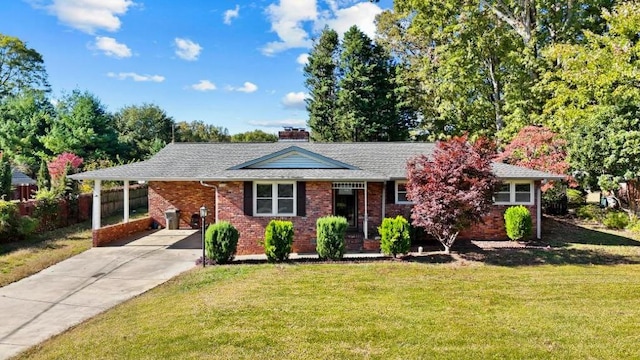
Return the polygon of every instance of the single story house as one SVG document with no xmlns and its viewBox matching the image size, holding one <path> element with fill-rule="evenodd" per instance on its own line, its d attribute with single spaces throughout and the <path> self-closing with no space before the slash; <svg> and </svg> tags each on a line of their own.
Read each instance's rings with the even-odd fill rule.
<svg viewBox="0 0 640 360">
<path fill-rule="evenodd" d="M 36 181 L 24 173 L 12 167 L 11 171 L 12 175 L 11 184 L 14 189 L 12 200 L 21 200 L 23 201 L 32 198 L 33 192 L 37 191 Z"/>
<path fill-rule="evenodd" d="M 377 228 L 384 217 L 392 217 L 400 214 L 409 217 L 411 206 L 406 193 L 406 161 L 419 154 L 432 154 L 435 144 L 419 142 L 335 143 L 309 142 L 306 130 L 301 142 L 293 132 L 304 132 L 297 129 L 288 129 L 280 134 L 282 141 L 271 143 L 172 143 L 146 161 L 72 175 L 75 180 L 94 180 L 94 204 L 99 202 L 101 180 L 117 180 L 125 182 L 125 196 L 129 181 L 147 181 L 149 191 L 149 215 L 157 225 L 166 226 L 165 213 L 168 209 L 179 209 L 179 228 L 197 227 L 199 208 L 204 204 L 209 210 L 208 222 L 227 220 L 240 230 L 238 254 L 254 254 L 263 252 L 261 245 L 265 227 L 271 219 L 285 219 L 293 222 L 295 234 L 293 252 L 315 252 L 316 221 L 319 217 L 330 215 L 344 216 L 349 222 L 348 251 L 379 249 Z M 505 209 L 512 205 L 523 205 L 529 208 L 533 216 L 535 234 L 539 239 L 541 232 L 540 183 L 547 179 L 559 179 L 558 175 L 495 162 L 493 168 L 503 185 L 495 195 L 495 205 L 485 219 L 485 224 L 480 224 L 460 234 L 460 238 L 487 239 L 506 239 L 503 216 Z M 99 207 L 93 207 L 94 244 L 99 246 L 100 228 Z M 125 206 L 125 222 L 128 222 L 128 206 Z"/>
</svg>

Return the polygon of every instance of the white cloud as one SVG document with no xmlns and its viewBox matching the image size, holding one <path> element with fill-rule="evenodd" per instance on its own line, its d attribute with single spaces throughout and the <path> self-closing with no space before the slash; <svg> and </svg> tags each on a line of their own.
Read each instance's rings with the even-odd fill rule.
<svg viewBox="0 0 640 360">
<path fill-rule="evenodd" d="M 301 54 L 297 57 L 296 62 L 301 65 L 307 65 L 309 61 L 308 58 L 309 58 L 309 54 L 308 53 L 304 53 L 302 54 Z"/>
<path fill-rule="evenodd" d="M 229 9 L 224 12 L 224 23 L 228 25 L 231 25 L 233 19 L 238 17 L 239 15 L 239 9 L 240 9 L 239 5 L 236 5 L 234 9 Z"/>
<path fill-rule="evenodd" d="M 197 43 L 185 38 L 175 38 L 174 42 L 177 49 L 175 50 L 176 55 L 182 59 L 189 61 L 196 61 L 199 55 L 203 48 Z"/>
<path fill-rule="evenodd" d="M 225 88 L 229 91 L 235 91 L 248 93 L 252 93 L 258 90 L 258 86 L 250 82 L 245 82 L 242 87 L 236 87 L 228 86 Z"/>
<path fill-rule="evenodd" d="M 271 23 L 271 30 L 278 35 L 279 41 L 271 42 L 265 45 L 262 49 L 263 54 L 270 55 L 289 49 L 302 47 L 307 48 L 311 46 L 312 42 L 307 32 L 303 27 L 303 22 L 308 21 L 315 21 L 318 17 L 317 4 L 317 0 L 279 0 L 278 4 L 272 4 L 267 7 L 266 11 L 268 18 Z"/>
<path fill-rule="evenodd" d="M 312 44 L 311 38 L 304 26 L 309 26 L 318 34 L 326 25 L 334 29 L 341 35 L 348 30 L 351 26 L 356 25 L 365 33 L 372 38 L 375 36 L 375 17 L 383 11 L 379 6 L 368 1 L 340 0 L 322 0 L 329 6 L 325 10 L 319 11 L 317 0 L 281 0 L 268 6 L 266 12 L 268 19 L 271 24 L 271 30 L 277 34 L 279 40 L 268 43 L 261 49 L 264 55 L 271 56 L 283 51 L 294 48 L 310 48 Z M 298 61 L 302 61 L 299 56 Z"/>
<path fill-rule="evenodd" d="M 290 92 L 285 95 L 282 99 L 282 103 L 285 108 L 292 109 L 298 109 L 302 110 L 306 109 L 306 105 L 305 100 L 308 96 L 308 95 L 302 92 Z"/>
<path fill-rule="evenodd" d="M 120 29 L 121 25 L 120 16 L 124 15 L 132 5 L 136 4 L 130 0 L 46 0 L 46 5 L 43 6 L 43 1 L 34 1 L 30 4 L 36 8 L 43 8 L 52 15 L 56 16 L 61 23 L 87 33 L 92 34 L 99 30 L 114 32 Z"/>
<path fill-rule="evenodd" d="M 216 90 L 216 85 L 208 80 L 200 80 L 199 82 L 190 86 L 191 88 L 195 90 L 204 92 L 209 91 Z"/>
<path fill-rule="evenodd" d="M 375 21 L 375 17 L 383 11 L 378 5 L 368 2 L 360 2 L 350 7 L 339 9 L 336 4 L 330 14 L 325 13 L 313 26 L 316 31 L 322 30 L 326 25 L 334 29 L 341 35 L 345 33 L 351 26 L 355 25 L 372 39 L 375 35 L 376 30 Z"/>
<path fill-rule="evenodd" d="M 250 125 L 264 127 L 278 127 L 278 128 L 286 126 L 295 127 L 303 127 L 307 124 L 305 120 L 293 119 L 284 119 L 286 120 L 264 121 L 249 121 L 248 124 Z"/>
<path fill-rule="evenodd" d="M 165 76 L 155 75 L 142 75 L 132 72 L 122 72 L 118 73 L 110 72 L 107 75 L 108 77 L 115 78 L 119 80 L 124 80 L 129 78 L 136 82 L 157 82 L 157 83 L 165 81 Z"/>
<path fill-rule="evenodd" d="M 105 55 L 117 58 L 126 58 L 132 56 L 132 52 L 130 48 L 126 45 L 122 43 L 118 43 L 116 39 L 109 37 L 105 37 L 97 36 L 95 43 L 95 48 L 104 52 Z"/>
</svg>

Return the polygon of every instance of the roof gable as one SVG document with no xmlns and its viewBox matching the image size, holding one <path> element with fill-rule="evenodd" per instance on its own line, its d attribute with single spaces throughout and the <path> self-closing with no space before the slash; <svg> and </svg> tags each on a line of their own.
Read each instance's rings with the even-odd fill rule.
<svg viewBox="0 0 640 360">
<path fill-rule="evenodd" d="M 243 163 L 229 168 L 228 170 L 253 169 L 339 169 L 356 170 L 359 168 L 336 160 L 302 148 L 297 146 L 292 146 L 281 150 Z"/>
</svg>

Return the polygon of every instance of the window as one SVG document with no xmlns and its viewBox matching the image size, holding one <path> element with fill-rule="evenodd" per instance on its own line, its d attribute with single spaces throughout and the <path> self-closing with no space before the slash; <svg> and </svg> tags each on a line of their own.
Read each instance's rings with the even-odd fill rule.
<svg viewBox="0 0 640 360">
<path fill-rule="evenodd" d="M 255 183 L 254 200 L 255 215 L 282 215 L 293 216 L 295 213 L 295 198 L 296 192 L 295 187 L 295 183 L 291 182 L 281 183 Z"/>
<path fill-rule="evenodd" d="M 412 203 L 407 197 L 406 181 L 396 181 L 396 201 L 394 201 L 398 204 L 410 204 Z"/>
<path fill-rule="evenodd" d="M 494 193 L 494 203 L 499 204 L 517 204 L 532 205 L 534 201 L 533 192 L 534 187 L 532 182 L 522 181 L 505 181 L 500 186 L 498 190 Z"/>
</svg>

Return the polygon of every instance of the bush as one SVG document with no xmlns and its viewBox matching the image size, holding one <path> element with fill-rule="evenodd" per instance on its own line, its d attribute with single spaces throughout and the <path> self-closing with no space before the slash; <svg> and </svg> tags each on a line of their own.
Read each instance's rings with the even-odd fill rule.
<svg viewBox="0 0 640 360">
<path fill-rule="evenodd" d="M 211 225 L 207 229 L 205 235 L 205 244 L 206 256 L 216 264 L 223 264 L 232 261 L 236 252 L 239 235 L 238 231 L 231 223 L 224 221 L 220 221 Z"/>
<path fill-rule="evenodd" d="M 24 239 L 28 235 L 35 231 L 38 225 L 38 220 L 26 216 L 22 217 L 19 213 L 18 206 L 14 203 L 7 201 L 0 200 L 0 241 L 15 241 Z"/>
<path fill-rule="evenodd" d="M 514 206 L 508 208 L 505 212 L 504 216 L 507 236 L 512 240 L 516 241 L 521 239 L 530 237 L 532 233 L 532 221 L 530 212 L 525 206 Z"/>
<path fill-rule="evenodd" d="M 292 221 L 271 220 L 265 230 L 265 235 L 264 246 L 267 259 L 271 262 L 281 262 L 288 259 L 292 249 L 294 234 L 293 225 Z"/>
<path fill-rule="evenodd" d="M 625 212 L 613 211 L 609 211 L 606 215 L 603 221 L 604 226 L 609 229 L 624 229 L 629 223 L 629 216 Z"/>
<path fill-rule="evenodd" d="M 640 218 L 636 215 L 631 215 L 630 220 L 629 218 L 629 223 L 627 226 L 627 230 L 628 230 L 636 234 L 640 234 Z"/>
<path fill-rule="evenodd" d="M 407 220 L 402 216 L 399 215 L 395 218 L 385 218 L 379 228 L 378 226 L 378 231 L 381 237 L 381 241 L 380 246 L 383 253 L 387 255 L 395 256 L 398 254 L 404 254 L 409 252 L 411 243 L 410 238 L 410 226 Z"/>
<path fill-rule="evenodd" d="M 568 188 L 566 191 L 566 195 L 568 200 L 568 204 L 573 207 L 584 205 L 586 202 L 586 198 L 581 191 L 576 189 Z"/>
<path fill-rule="evenodd" d="M 576 211 L 576 216 L 581 219 L 586 220 L 594 220 L 599 221 L 602 217 L 602 210 L 596 205 L 590 204 L 579 207 Z"/>
<path fill-rule="evenodd" d="M 340 260 L 343 256 L 345 251 L 345 235 L 348 223 L 345 217 L 327 216 L 326 217 L 322 217 L 317 220 L 317 244 L 316 249 L 320 259 Z"/>
</svg>

